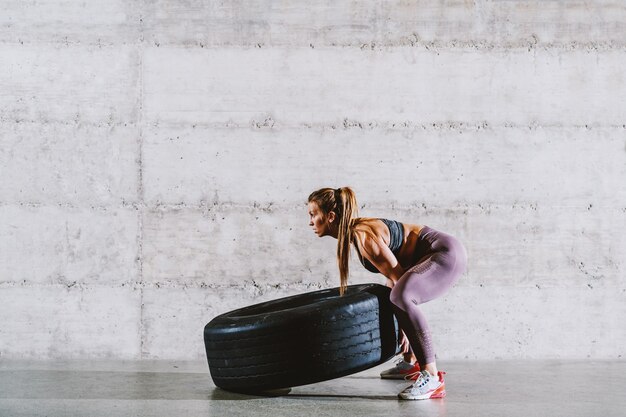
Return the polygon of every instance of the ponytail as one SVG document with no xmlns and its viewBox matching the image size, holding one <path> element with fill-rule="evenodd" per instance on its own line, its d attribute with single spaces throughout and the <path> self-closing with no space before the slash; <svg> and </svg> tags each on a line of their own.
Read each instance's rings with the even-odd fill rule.
<svg viewBox="0 0 626 417">
<path fill-rule="evenodd" d="M 353 241 L 354 235 L 354 224 L 358 216 L 358 207 L 354 191 L 348 187 L 342 187 L 337 189 L 325 188 L 315 191 L 309 196 L 308 201 L 314 201 L 326 215 L 333 211 L 339 221 L 338 230 L 337 259 L 340 275 L 340 295 L 344 294 L 347 286 L 349 273 L 350 245 Z"/>
<path fill-rule="evenodd" d="M 350 247 L 353 240 L 354 231 L 353 224 L 358 215 L 358 207 L 355 194 L 351 188 L 347 187 L 337 189 L 338 199 L 338 210 L 339 224 L 337 254 L 337 259 L 340 275 L 340 294 L 343 295 L 347 286 L 349 271 Z"/>
</svg>

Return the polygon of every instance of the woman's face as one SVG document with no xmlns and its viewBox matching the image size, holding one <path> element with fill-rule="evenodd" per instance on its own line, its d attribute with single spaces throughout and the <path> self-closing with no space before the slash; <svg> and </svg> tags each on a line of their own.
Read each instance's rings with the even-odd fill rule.
<svg viewBox="0 0 626 417">
<path fill-rule="evenodd" d="M 329 224 L 328 217 L 325 215 L 316 202 L 312 201 L 308 203 L 308 211 L 310 219 L 309 224 L 313 229 L 314 233 L 320 237 L 327 235 L 329 230 Z"/>
</svg>

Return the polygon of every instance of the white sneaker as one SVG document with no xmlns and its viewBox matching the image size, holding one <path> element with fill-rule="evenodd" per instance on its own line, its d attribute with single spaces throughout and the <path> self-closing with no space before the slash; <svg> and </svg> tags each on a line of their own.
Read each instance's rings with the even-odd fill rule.
<svg viewBox="0 0 626 417">
<path fill-rule="evenodd" d="M 439 371 L 437 376 L 431 375 L 428 371 L 424 370 L 420 374 L 414 383 L 398 394 L 399 398 L 406 400 L 419 400 L 435 398 L 442 398 L 446 395 L 444 378 L 443 377 L 444 373 Z"/>
<path fill-rule="evenodd" d="M 380 373 L 380 377 L 383 379 L 404 379 L 409 375 L 419 372 L 420 368 L 418 363 L 412 364 L 400 358 L 395 363 L 395 367 L 385 370 Z"/>
</svg>

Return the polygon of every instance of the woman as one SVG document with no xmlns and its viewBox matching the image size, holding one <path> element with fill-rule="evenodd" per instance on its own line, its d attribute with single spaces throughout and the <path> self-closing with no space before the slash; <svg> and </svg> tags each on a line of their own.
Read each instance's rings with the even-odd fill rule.
<svg viewBox="0 0 626 417">
<path fill-rule="evenodd" d="M 465 270 L 467 258 L 465 248 L 456 238 L 423 225 L 403 224 L 393 220 L 370 218 L 359 218 L 355 194 L 349 187 L 336 189 L 324 188 L 313 192 L 308 198 L 309 224 L 318 236 L 331 236 L 338 239 L 337 256 L 340 275 L 340 294 L 345 291 L 349 273 L 350 244 L 354 244 L 361 262 L 368 271 L 382 273 L 387 279 L 387 285 L 392 288 L 390 298 L 396 316 L 403 333 L 401 345 L 407 351 L 407 341 L 416 357 L 419 369 L 412 377 L 416 381 L 400 393 L 399 398 L 413 400 L 445 397 L 445 388 L 443 373 L 437 370 L 434 350 L 427 321 L 417 306 L 442 295 L 454 284 Z M 406 373 L 406 366 L 398 366 L 393 369 L 382 373 L 381 376 Z"/>
</svg>

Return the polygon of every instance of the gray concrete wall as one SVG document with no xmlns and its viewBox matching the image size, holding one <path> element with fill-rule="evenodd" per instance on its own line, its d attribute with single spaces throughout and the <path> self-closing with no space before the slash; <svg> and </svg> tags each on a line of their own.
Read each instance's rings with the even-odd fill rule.
<svg viewBox="0 0 626 417">
<path fill-rule="evenodd" d="M 440 359 L 525 358 L 622 358 L 626 350 L 626 268 L 626 5 L 621 1 L 449 1 L 275 2 L 142 1 L 2 0 L 0 12 L 0 358 L 135 358 L 202 359 L 202 327 L 215 315 L 243 305 L 338 284 L 333 239 L 317 239 L 307 226 L 306 197 L 317 186 L 354 186 L 365 214 L 424 224 L 455 234 L 465 242 L 470 256 L 468 271 L 449 295 L 426 305 Z M 384 282 L 352 262 L 352 282 Z"/>
</svg>

